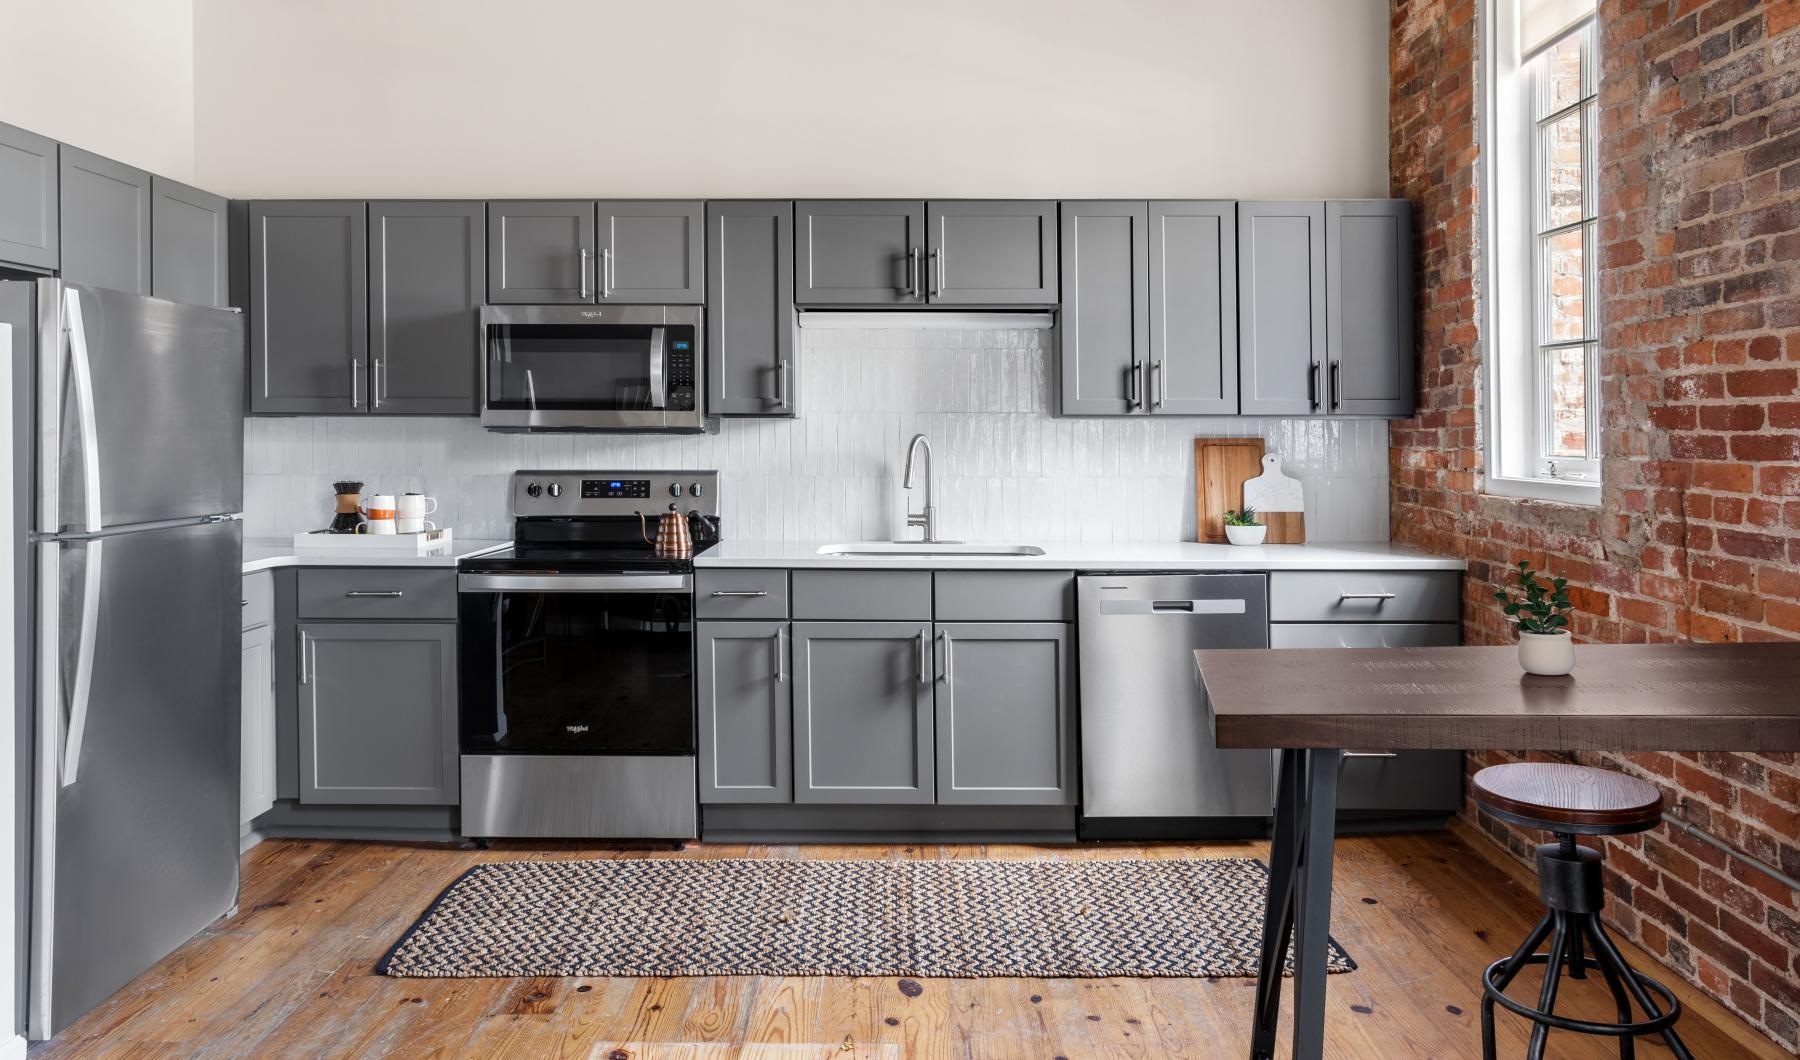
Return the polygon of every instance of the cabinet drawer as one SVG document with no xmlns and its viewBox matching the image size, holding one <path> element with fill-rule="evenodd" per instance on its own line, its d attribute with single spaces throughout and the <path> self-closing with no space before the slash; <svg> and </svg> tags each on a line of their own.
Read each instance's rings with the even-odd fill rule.
<svg viewBox="0 0 1800 1060">
<path fill-rule="evenodd" d="M 795 570 L 792 575 L 792 615 L 796 620 L 895 621 L 930 621 L 932 617 L 932 576 L 930 571 L 879 571 Z"/>
<path fill-rule="evenodd" d="M 1347 751 L 1340 772 L 1338 803 L 1339 813 L 1348 812 L 1429 815 L 1453 815 L 1462 804 L 1463 756 L 1461 751 L 1416 750 L 1395 752 L 1377 751 Z"/>
<path fill-rule="evenodd" d="M 365 620 L 388 619 L 455 619 L 457 606 L 455 569 L 412 570 L 397 568 L 370 567 L 302 570 L 298 573 L 298 614 L 301 619 L 344 619 Z"/>
<path fill-rule="evenodd" d="M 780 569 L 746 569 L 706 570 L 696 571 L 696 617 L 703 619 L 785 619 L 788 614 L 788 571 Z"/>
<path fill-rule="evenodd" d="M 273 577 L 269 571 L 263 570 L 244 575 L 242 579 L 242 612 L 241 629 L 246 630 L 271 623 L 273 619 Z"/>
<path fill-rule="evenodd" d="M 1407 623 L 1345 622 L 1341 623 L 1293 623 L 1272 625 L 1270 631 L 1270 648 L 1369 648 L 1455 646 L 1460 643 L 1460 627 L 1454 623 Z"/>
<path fill-rule="evenodd" d="M 1039 571 L 1015 572 L 956 571 L 935 573 L 935 616 L 940 621 L 1015 622 L 1060 622 L 1073 620 L 1074 577 L 1071 572 Z"/>
<path fill-rule="evenodd" d="M 1301 571 L 1270 574 L 1270 619 L 1274 622 L 1456 622 L 1460 614 L 1460 575 L 1454 571 Z"/>
</svg>

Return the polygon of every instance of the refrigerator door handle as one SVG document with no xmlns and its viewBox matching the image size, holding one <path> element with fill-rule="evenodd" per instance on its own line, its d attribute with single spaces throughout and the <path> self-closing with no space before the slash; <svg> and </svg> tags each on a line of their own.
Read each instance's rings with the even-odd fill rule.
<svg viewBox="0 0 1800 1060">
<path fill-rule="evenodd" d="M 74 670 L 69 699 L 67 730 L 63 748 L 60 781 L 62 787 L 67 788 L 76 782 L 89 710 L 95 653 L 104 546 L 103 539 L 93 539 L 83 543 L 86 554 L 79 627 Z"/>
<path fill-rule="evenodd" d="M 100 458 L 91 364 L 78 291 L 72 288 L 65 288 L 65 294 L 70 353 L 71 382 L 79 424 L 84 486 L 84 531 L 97 534 L 105 526 L 101 505 Z M 90 579 L 89 586 L 97 584 Z"/>
</svg>

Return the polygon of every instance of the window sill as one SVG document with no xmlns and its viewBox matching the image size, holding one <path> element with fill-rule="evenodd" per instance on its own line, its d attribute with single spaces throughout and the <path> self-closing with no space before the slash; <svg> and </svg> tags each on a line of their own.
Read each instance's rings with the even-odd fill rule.
<svg viewBox="0 0 1800 1060">
<path fill-rule="evenodd" d="M 1597 482 L 1578 482 L 1565 479 L 1542 479 L 1487 476 L 1483 491 L 1491 495 L 1540 500 L 1597 507 L 1601 504 L 1602 495 L 1601 484 Z"/>
</svg>

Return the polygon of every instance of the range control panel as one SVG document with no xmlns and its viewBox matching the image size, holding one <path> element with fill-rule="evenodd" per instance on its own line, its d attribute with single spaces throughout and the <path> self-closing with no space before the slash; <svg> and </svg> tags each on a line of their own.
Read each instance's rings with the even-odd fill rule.
<svg viewBox="0 0 1800 1060">
<path fill-rule="evenodd" d="M 717 481 L 719 472 L 709 470 L 633 472 L 574 470 L 515 471 L 511 482 L 512 510 L 514 517 L 578 517 L 629 516 L 639 511 L 655 516 L 665 511 L 694 512 L 710 516 L 718 515 Z"/>
</svg>

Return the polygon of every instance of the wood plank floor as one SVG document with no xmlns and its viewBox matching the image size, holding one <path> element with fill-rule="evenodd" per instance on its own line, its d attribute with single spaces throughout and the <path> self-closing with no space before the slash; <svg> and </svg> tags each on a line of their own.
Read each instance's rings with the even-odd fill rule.
<svg viewBox="0 0 1800 1060">
<path fill-rule="evenodd" d="M 592 1057 L 608 1060 L 889 1060 L 919 1057 L 1226 1057 L 1244 1055 L 1253 980 L 900 980 L 884 978 L 776 978 L 404 980 L 371 975 L 374 963 L 438 892 L 473 863 L 505 859 L 655 857 L 708 858 L 1058 858 L 1267 856 L 1266 843 L 1030 846 L 693 846 L 684 851 L 505 845 L 484 853 L 438 846 L 270 840 L 246 855 L 242 910 L 189 943 L 55 1040 L 33 1047 L 33 1057 Z M 1327 1054 L 1344 1057 L 1458 1057 L 1479 1055 L 1478 970 L 1517 943 L 1538 915 L 1535 896 L 1508 867 L 1489 862 L 1450 832 L 1343 840 L 1338 849 L 1333 933 L 1360 963 L 1359 971 L 1330 977 Z M 1682 1029 L 1697 1057 L 1781 1057 L 1782 1052 L 1722 1009 L 1684 988 Z M 1564 990 L 1571 1014 L 1604 1017 L 1612 1010 L 1597 977 Z M 1616 1049 L 1605 1041 L 1553 1034 L 1549 1053 L 1557 1057 L 1613 1057 Z M 1526 1024 L 1502 1012 L 1502 1055 L 1523 1056 Z M 1642 1058 L 1669 1055 L 1658 1041 L 1639 1046 Z M 1628 957 L 1670 983 L 1641 953 L 1628 948 Z M 1535 976 L 1527 972 L 1520 987 L 1535 996 Z"/>
</svg>

